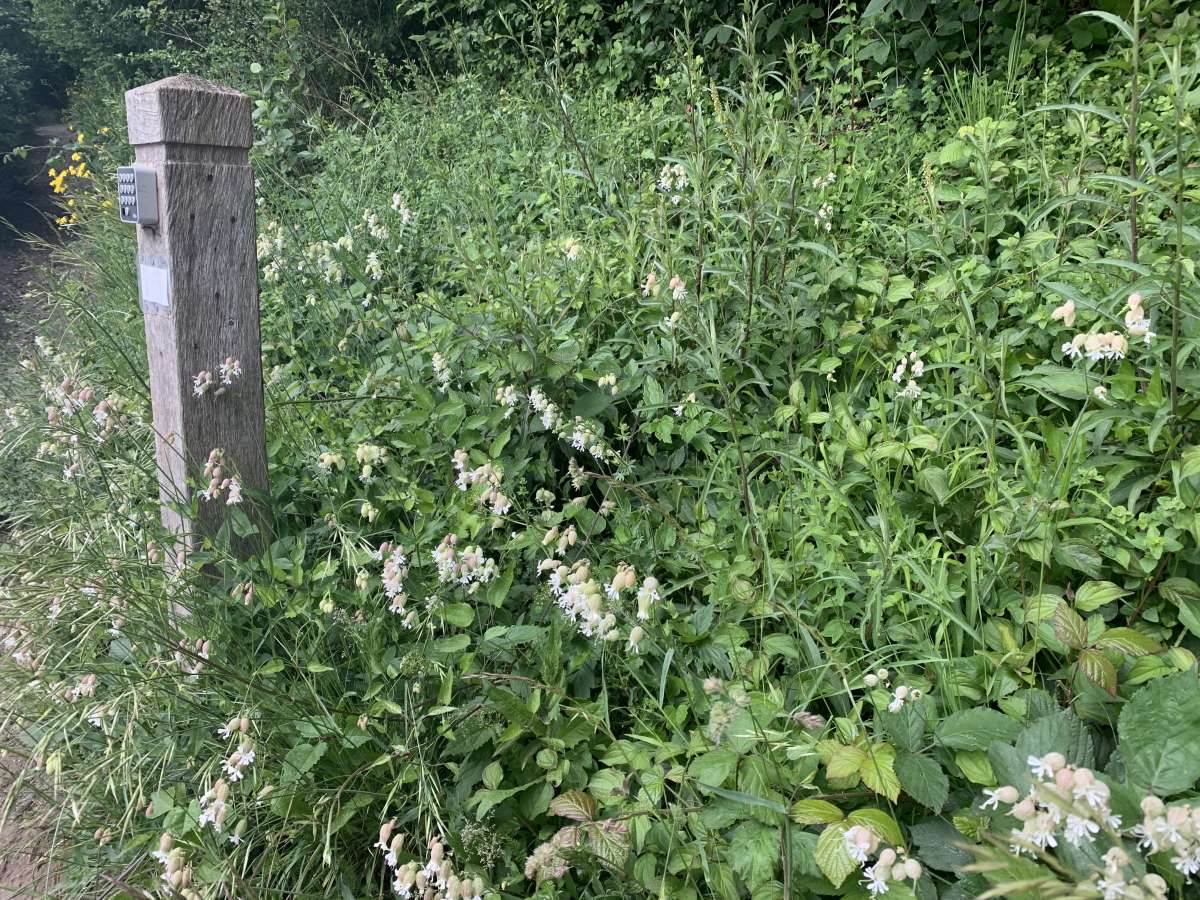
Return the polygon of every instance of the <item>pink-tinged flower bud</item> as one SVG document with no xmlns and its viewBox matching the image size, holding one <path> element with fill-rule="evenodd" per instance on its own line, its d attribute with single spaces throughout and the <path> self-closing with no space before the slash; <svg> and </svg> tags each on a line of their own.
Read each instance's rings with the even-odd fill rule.
<svg viewBox="0 0 1200 900">
<path fill-rule="evenodd" d="M 896 852 L 891 848 L 886 848 L 880 852 L 878 859 L 878 864 L 886 867 L 894 864 L 896 860 Z"/>
<path fill-rule="evenodd" d="M 1053 751 L 1047 754 L 1043 757 L 1043 762 L 1052 770 L 1056 772 L 1067 764 L 1065 758 L 1060 752 Z"/>
<path fill-rule="evenodd" d="M 1021 821 L 1026 821 L 1032 818 L 1036 813 L 1036 805 L 1033 797 L 1027 797 L 1017 803 L 1013 806 L 1010 812 L 1013 817 Z"/>
<path fill-rule="evenodd" d="M 170 833 L 164 832 L 160 837 L 159 845 L 158 849 L 161 854 L 166 855 L 171 852 L 173 845 L 173 838 Z"/>
<path fill-rule="evenodd" d="M 1075 788 L 1085 788 L 1089 787 L 1095 783 L 1095 778 L 1093 772 L 1084 766 L 1075 770 L 1073 774 L 1072 786 Z"/>
<path fill-rule="evenodd" d="M 84 388 L 79 392 L 78 399 L 80 403 L 86 403 L 91 401 L 95 395 L 91 388 Z"/>
<path fill-rule="evenodd" d="M 903 864 L 905 873 L 907 878 L 915 881 L 921 877 L 923 870 L 920 862 L 915 859 L 909 858 Z"/>
<path fill-rule="evenodd" d="M 250 720 L 247 716 L 241 716 L 238 721 L 238 729 L 241 733 L 245 734 L 249 732 L 251 723 Z"/>
<path fill-rule="evenodd" d="M 900 861 L 890 868 L 890 880 L 896 882 L 900 882 L 904 881 L 908 878 L 904 862 Z"/>
<path fill-rule="evenodd" d="M 396 834 L 392 836 L 389 844 L 383 837 L 381 828 L 381 843 L 387 843 L 389 853 L 398 856 L 403 846 L 403 834 Z"/>
<path fill-rule="evenodd" d="M 1062 768 L 1057 770 L 1054 776 L 1054 781 L 1057 787 L 1065 791 L 1069 791 L 1072 787 L 1074 783 L 1074 772 L 1067 768 Z"/>
<path fill-rule="evenodd" d="M 1162 815 L 1165 809 L 1165 805 L 1161 799 L 1154 795 L 1150 795 L 1143 799 L 1140 805 L 1143 813 L 1146 817 L 1158 817 Z"/>
<path fill-rule="evenodd" d="M 1019 792 L 1015 787 L 1007 785 L 997 789 L 995 793 L 996 799 L 1000 802 L 1008 804 L 1013 804 L 1017 802 L 1019 798 Z"/>
</svg>

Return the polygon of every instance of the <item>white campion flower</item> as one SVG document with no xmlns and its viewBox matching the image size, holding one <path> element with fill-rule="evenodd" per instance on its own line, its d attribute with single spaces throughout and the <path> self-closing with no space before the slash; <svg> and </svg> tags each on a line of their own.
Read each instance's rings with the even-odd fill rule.
<svg viewBox="0 0 1200 900">
<path fill-rule="evenodd" d="M 687 288 L 681 276 L 675 275 L 670 280 L 668 286 L 671 291 L 672 297 L 675 301 L 681 301 L 687 297 Z"/>
<path fill-rule="evenodd" d="M 1050 317 L 1051 321 L 1061 321 L 1063 325 L 1069 328 L 1074 326 L 1076 318 L 1076 308 L 1073 300 L 1067 299 L 1063 304 L 1057 307 L 1051 312 Z"/>
<path fill-rule="evenodd" d="M 860 864 L 865 863 L 875 852 L 879 845 L 879 839 L 869 827 L 859 825 L 855 825 L 846 830 L 843 836 L 843 840 L 846 851 L 851 858 Z"/>
</svg>

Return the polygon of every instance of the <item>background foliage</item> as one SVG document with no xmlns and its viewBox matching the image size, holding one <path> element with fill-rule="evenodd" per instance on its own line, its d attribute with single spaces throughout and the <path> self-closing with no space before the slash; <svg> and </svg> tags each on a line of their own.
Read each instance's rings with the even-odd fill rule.
<svg viewBox="0 0 1200 900">
<path fill-rule="evenodd" d="M 889 883 L 888 897 L 1096 896 L 1117 847 L 1120 877 L 1149 896 L 1187 895 L 1173 854 L 1130 838 L 1149 792 L 1191 816 L 1197 777 L 1200 552 L 1196 282 L 1197 24 L 1182 5 L 1139 7 L 1137 19 L 994 4 L 992 25 L 950 33 L 958 3 L 874 3 L 842 11 L 817 43 L 782 38 L 773 9 L 671 35 L 670 6 L 538 16 L 501 5 L 415 5 L 373 38 L 420 44 L 434 73 L 397 73 L 361 57 L 363 33 L 317 42 L 310 20 L 271 10 L 251 36 L 227 6 L 229 40 L 130 51 L 143 65 L 204 63 L 250 89 L 255 101 L 263 323 L 271 456 L 270 539 L 259 558 L 235 561 L 222 534 L 174 570 L 159 517 L 130 235 L 113 221 L 107 171 L 127 158 L 118 98 L 101 85 L 77 100 L 85 174 L 63 179 L 78 239 L 61 250 L 44 294 L 68 324 L 6 381 L 4 450 L 22 471 L 0 487 L 7 710 L 15 747 L 62 797 L 63 896 L 92 896 L 114 871 L 130 897 L 181 871 L 198 897 L 389 897 L 391 868 L 425 864 L 435 839 L 486 897 L 864 897 L 872 881 L 851 854 L 861 828 L 921 866 Z M 1123 820 L 1037 856 L 1006 851 L 1023 821 L 1005 789 L 1036 792 L 1041 767 L 1074 777 Z M 393 817 L 397 857 L 372 846 Z M 218 834 L 211 817 L 220 778 L 227 812 Z M 503 13 L 520 41 L 490 43 Z M 252 534 L 251 519 L 232 506 L 228 530 Z M 560 593 L 572 570 L 588 599 Z"/>
</svg>

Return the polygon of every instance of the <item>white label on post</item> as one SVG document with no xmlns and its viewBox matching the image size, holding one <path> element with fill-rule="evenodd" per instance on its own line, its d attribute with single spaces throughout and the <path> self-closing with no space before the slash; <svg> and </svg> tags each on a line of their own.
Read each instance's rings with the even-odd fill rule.
<svg viewBox="0 0 1200 900">
<path fill-rule="evenodd" d="M 151 257 L 140 256 L 138 265 L 140 299 L 143 310 L 148 310 L 152 307 L 163 309 L 170 309 L 171 280 L 170 271 L 165 261 Z"/>
</svg>

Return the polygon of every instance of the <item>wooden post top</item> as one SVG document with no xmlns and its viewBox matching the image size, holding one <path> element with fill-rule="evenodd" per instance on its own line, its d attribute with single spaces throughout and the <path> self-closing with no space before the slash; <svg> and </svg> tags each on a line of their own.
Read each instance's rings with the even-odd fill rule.
<svg viewBox="0 0 1200 900">
<path fill-rule="evenodd" d="M 125 94 L 130 144 L 135 146 L 150 144 L 187 144 L 248 149 L 253 143 L 249 97 L 233 89 L 215 84 L 197 76 L 184 74 L 167 78 L 129 90 Z"/>
</svg>

